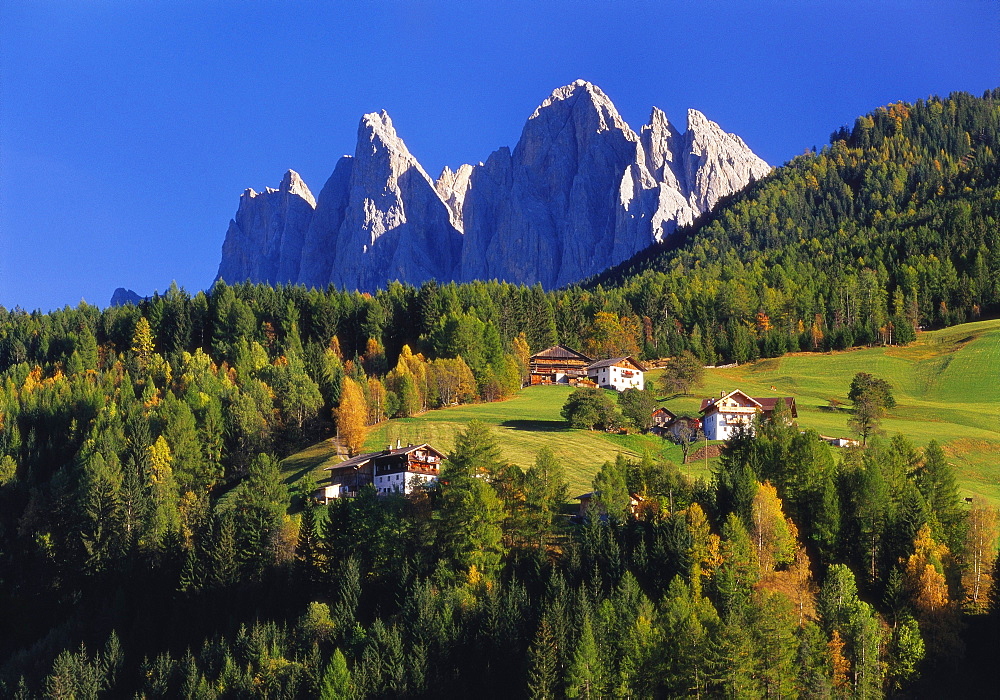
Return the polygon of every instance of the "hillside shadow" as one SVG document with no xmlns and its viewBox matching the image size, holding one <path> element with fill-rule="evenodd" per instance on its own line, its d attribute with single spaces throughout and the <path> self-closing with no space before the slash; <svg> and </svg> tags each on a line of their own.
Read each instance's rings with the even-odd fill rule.
<svg viewBox="0 0 1000 700">
<path fill-rule="evenodd" d="M 553 432 L 565 430 L 567 427 L 567 422 L 559 420 L 507 420 L 500 423 L 501 426 L 517 430 L 540 432 Z"/>
</svg>

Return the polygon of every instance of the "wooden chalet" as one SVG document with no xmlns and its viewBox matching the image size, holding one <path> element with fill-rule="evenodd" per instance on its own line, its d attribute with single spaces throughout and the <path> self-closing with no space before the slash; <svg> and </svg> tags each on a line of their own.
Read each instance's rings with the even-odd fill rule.
<svg viewBox="0 0 1000 700">
<path fill-rule="evenodd" d="M 657 407 L 652 413 L 653 425 L 653 429 L 662 429 L 669 425 L 676 417 L 671 411 L 663 407 Z"/>
<path fill-rule="evenodd" d="M 530 379 L 530 385 L 543 384 L 575 384 L 582 380 L 587 380 L 587 367 L 592 363 L 592 359 L 563 345 L 554 345 L 531 356 L 529 365 Z"/>
<path fill-rule="evenodd" d="M 330 482 L 322 484 L 316 495 L 319 500 L 326 502 L 334 498 L 356 496 L 363 486 L 372 485 L 381 496 L 395 493 L 409 495 L 419 484 L 437 480 L 444 454 L 427 444 L 401 446 L 398 442 L 396 447 L 389 446 L 383 451 L 361 454 L 323 469 L 330 472 Z"/>
</svg>

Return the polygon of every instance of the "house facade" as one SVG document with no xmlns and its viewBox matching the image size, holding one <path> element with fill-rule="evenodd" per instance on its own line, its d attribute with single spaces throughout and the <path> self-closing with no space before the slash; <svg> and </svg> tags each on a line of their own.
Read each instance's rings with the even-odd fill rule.
<svg viewBox="0 0 1000 700">
<path fill-rule="evenodd" d="M 529 370 L 530 384 L 571 384 L 587 377 L 587 366 L 591 363 L 592 359 L 563 345 L 555 345 L 531 356 L 529 363 Z"/>
<path fill-rule="evenodd" d="M 653 427 L 653 431 L 663 430 L 676 418 L 675 414 L 663 407 L 657 407 L 652 413 Z"/>
<path fill-rule="evenodd" d="M 362 454 L 325 468 L 330 474 L 330 483 L 323 484 L 316 494 L 317 499 L 326 502 L 333 498 L 354 497 L 363 486 L 372 485 L 380 495 L 400 494 L 409 495 L 421 484 L 437 480 L 444 455 L 428 444 L 402 446 L 397 443 L 397 448 L 388 447 L 382 451 Z"/>
<path fill-rule="evenodd" d="M 673 440 L 677 441 L 681 439 L 682 433 L 686 431 L 686 439 L 690 441 L 697 435 L 702 426 L 701 420 L 688 416 L 679 416 L 665 427 L 666 432 Z"/>
<path fill-rule="evenodd" d="M 764 398 L 753 398 L 738 389 L 727 393 L 723 392 L 719 398 L 703 400 L 701 409 L 703 429 L 707 440 L 729 440 L 742 425 L 752 431 L 755 417 L 759 414 L 766 420 L 770 419 L 779 401 L 784 401 L 790 412 L 792 417 L 798 417 L 794 397 Z"/>
<path fill-rule="evenodd" d="M 587 375 L 598 387 L 620 391 L 630 388 L 642 389 L 644 385 L 643 374 L 646 368 L 631 357 L 620 357 L 591 363 L 586 369 Z"/>
</svg>

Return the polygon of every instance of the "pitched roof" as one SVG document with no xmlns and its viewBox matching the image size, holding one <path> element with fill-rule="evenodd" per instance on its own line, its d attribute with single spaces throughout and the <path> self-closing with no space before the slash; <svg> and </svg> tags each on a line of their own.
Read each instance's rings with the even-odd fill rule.
<svg viewBox="0 0 1000 700">
<path fill-rule="evenodd" d="M 556 359 L 575 359 L 590 362 L 592 359 L 564 345 L 555 345 L 532 355 L 531 359 L 539 358 Z"/>
<path fill-rule="evenodd" d="M 651 415 L 656 415 L 661 413 L 665 413 L 671 416 L 672 418 L 677 416 L 673 412 L 666 408 L 661 406 L 656 408 Z"/>
<path fill-rule="evenodd" d="M 361 467 L 369 462 L 380 453 L 375 452 L 370 453 L 363 453 L 329 466 L 324 467 L 324 471 L 352 468 L 356 469 Z"/>
<path fill-rule="evenodd" d="M 702 402 L 700 412 L 704 412 L 715 404 L 723 399 L 738 393 L 758 405 L 764 413 L 769 413 L 773 412 L 776 405 L 779 400 L 783 400 L 790 411 L 793 417 L 797 417 L 797 411 L 794 397 L 751 397 L 742 391 L 736 390 L 717 399 L 703 399 Z"/>
<path fill-rule="evenodd" d="M 797 411 L 794 397 L 784 397 L 762 398 L 754 398 L 761 406 L 765 413 L 769 413 L 773 412 L 778 401 L 783 400 L 793 417 L 797 417 Z"/>
<path fill-rule="evenodd" d="M 704 412 L 716 404 L 727 398 L 731 397 L 737 394 L 760 407 L 759 401 L 737 389 L 726 394 L 718 398 L 708 399 L 703 399 L 701 406 L 700 412 Z"/>
<path fill-rule="evenodd" d="M 351 468 L 358 469 L 378 457 L 395 456 L 408 454 L 422 448 L 426 448 L 437 455 L 441 458 L 445 458 L 445 455 L 431 446 L 427 443 L 416 445 L 409 445 L 405 447 L 393 448 L 376 452 L 364 453 L 345 460 L 339 463 L 324 467 L 324 470 L 333 470 Z"/>
<path fill-rule="evenodd" d="M 588 365 L 587 369 L 595 369 L 605 367 L 612 366 L 624 361 L 628 361 L 640 371 L 646 371 L 644 366 L 642 365 L 630 356 L 596 361 Z"/>
</svg>

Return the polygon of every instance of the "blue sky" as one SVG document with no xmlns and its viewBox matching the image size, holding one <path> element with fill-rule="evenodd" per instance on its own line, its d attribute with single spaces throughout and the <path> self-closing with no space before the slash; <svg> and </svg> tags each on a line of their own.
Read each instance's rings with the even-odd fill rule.
<svg viewBox="0 0 1000 700">
<path fill-rule="evenodd" d="M 0 305 L 46 310 L 83 300 L 103 306 L 118 285 L 146 294 L 176 282 L 192 291 L 209 286 L 217 269 L 224 234 L 244 188 L 276 187 L 285 169 L 296 169 L 317 195 L 340 155 L 353 152 L 360 115 L 385 108 L 412 152 L 435 177 L 443 166 L 484 160 L 495 147 L 515 144 L 526 118 L 553 89 L 581 77 L 600 85 L 635 129 L 645 122 L 654 104 L 679 124 L 690 106 L 739 135 L 772 165 L 826 142 L 831 131 L 882 104 L 963 90 L 977 94 L 1000 85 L 1000 5 L 994 1 L 706 2 L 547 1 L 521 2 L 347 2 L 34 0 L 0 3 Z"/>
</svg>

